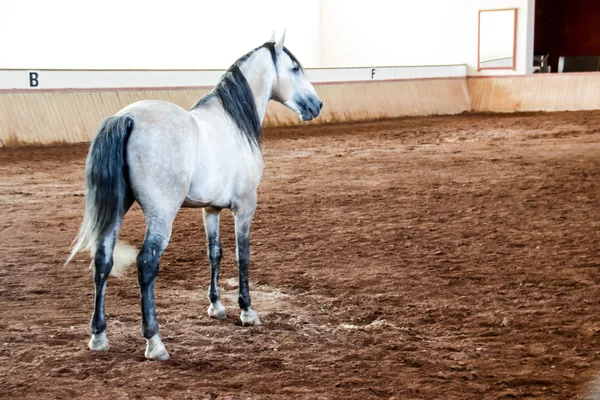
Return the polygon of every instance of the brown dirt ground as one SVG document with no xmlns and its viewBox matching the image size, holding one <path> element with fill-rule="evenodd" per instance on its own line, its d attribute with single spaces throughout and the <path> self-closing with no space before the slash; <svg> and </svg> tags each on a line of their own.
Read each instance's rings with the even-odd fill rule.
<svg viewBox="0 0 600 400">
<path fill-rule="evenodd" d="M 217 322 L 206 317 L 208 272 L 200 210 L 183 209 L 177 218 L 171 243 L 163 258 L 156 291 L 161 334 L 172 357 L 167 363 L 144 360 L 135 267 L 122 279 L 111 278 L 107 295 L 108 329 L 112 350 L 101 354 L 87 350 L 93 290 L 88 256 L 82 254 L 70 266 L 62 266 L 82 213 L 85 145 L 0 150 L 0 397 L 10 399 L 66 398 L 139 398 L 476 399 L 570 399 L 591 395 L 600 364 L 600 112 L 544 114 L 474 115 L 397 119 L 379 122 L 267 130 L 265 145 L 265 171 L 252 233 L 251 284 L 254 304 L 264 324 L 247 329 L 238 322 L 232 217 L 227 211 L 222 218 L 223 247 L 222 286 L 230 319 Z M 121 237 L 139 246 L 143 235 L 142 212 L 137 208 L 127 215 Z"/>
</svg>

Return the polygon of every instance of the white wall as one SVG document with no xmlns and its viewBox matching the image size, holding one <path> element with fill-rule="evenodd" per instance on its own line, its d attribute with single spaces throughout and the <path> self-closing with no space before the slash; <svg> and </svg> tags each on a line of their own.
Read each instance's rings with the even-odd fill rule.
<svg viewBox="0 0 600 400">
<path fill-rule="evenodd" d="M 320 66 L 320 0 L 251 0 L 204 1 L 177 0 L 0 0 L 0 68 L 53 69 L 225 69 L 240 56 L 269 40 L 274 29 L 279 36 L 287 27 L 286 44 L 306 66 Z"/>
<path fill-rule="evenodd" d="M 286 44 L 306 67 L 346 67 L 467 64 L 470 75 L 520 73 L 528 73 L 532 61 L 534 0 L 235 0 L 222 1 L 214 0 L 28 0 L 0 0 L 0 68 L 42 69 L 222 69 L 230 65 L 236 58 L 267 40 L 274 28 L 279 33 L 287 27 Z M 517 71 L 477 71 L 477 32 L 478 10 L 518 7 L 517 38 Z"/>
<path fill-rule="evenodd" d="M 413 65 L 454 64 L 465 63 L 464 54 L 458 49 L 468 40 L 469 32 L 461 22 L 465 19 L 465 9 L 453 5 L 459 1 L 407 0 L 394 1 L 382 0 L 326 0 L 322 2 L 323 33 L 323 65 L 327 67 L 378 65 Z"/>
<path fill-rule="evenodd" d="M 400 0 L 396 1 L 382 0 L 323 0 L 321 13 L 324 22 L 322 28 L 322 62 L 324 67 L 379 65 L 422 65 L 467 63 L 470 75 L 525 73 L 530 62 L 527 51 L 528 43 L 533 47 L 533 18 L 528 17 L 534 13 L 533 0 Z M 514 8 L 518 8 L 517 35 L 517 71 L 477 71 L 478 10 L 485 9 Z M 532 24 L 528 30 L 528 23 Z"/>
</svg>

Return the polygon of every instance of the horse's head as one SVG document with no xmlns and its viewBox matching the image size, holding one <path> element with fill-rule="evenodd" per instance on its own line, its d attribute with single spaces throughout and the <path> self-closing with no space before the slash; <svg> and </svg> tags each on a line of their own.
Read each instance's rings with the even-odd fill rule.
<svg viewBox="0 0 600 400">
<path fill-rule="evenodd" d="M 276 66 L 277 74 L 273 85 L 272 96 L 273 99 L 283 104 L 293 111 L 297 113 L 303 121 L 309 121 L 318 116 L 320 111 L 323 107 L 323 103 L 316 93 L 312 85 L 309 81 L 301 64 L 291 52 L 283 46 L 285 35 L 285 31 L 280 40 L 275 43 L 274 36 L 269 43 L 274 43 Z"/>
</svg>

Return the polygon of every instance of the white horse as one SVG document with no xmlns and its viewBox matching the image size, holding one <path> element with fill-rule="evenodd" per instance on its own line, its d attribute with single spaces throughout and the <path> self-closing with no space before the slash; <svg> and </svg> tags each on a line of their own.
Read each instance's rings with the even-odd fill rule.
<svg viewBox="0 0 600 400">
<path fill-rule="evenodd" d="M 236 258 L 239 270 L 239 302 L 242 323 L 247 326 L 260 324 L 257 314 L 251 307 L 248 278 L 250 258 L 249 231 L 257 203 L 257 190 L 263 170 L 262 148 L 262 124 L 269 100 L 274 99 L 299 114 L 302 120 L 307 121 L 317 117 L 323 105 L 297 59 L 283 45 L 285 33 L 276 44 L 274 38 L 240 58 L 227 70 L 214 90 L 203 98 L 189 111 L 169 102 L 145 101 L 135 103 L 103 121 L 89 151 L 86 167 L 86 203 L 84 219 L 68 262 L 79 250 L 91 249 L 94 267 L 95 305 L 91 323 L 92 337 L 88 345 L 91 350 L 108 351 L 104 303 L 107 279 L 112 270 L 116 274 L 123 263 L 117 259 L 123 246 L 117 242 L 119 227 L 124 216 L 135 200 L 140 204 L 146 219 L 146 234 L 141 250 L 137 256 L 138 280 L 141 292 L 142 332 L 147 341 L 145 357 L 155 360 L 165 360 L 170 357 L 160 338 L 154 303 L 154 286 L 159 268 L 159 260 L 170 239 L 173 221 L 180 207 L 202 207 L 208 246 L 208 258 L 211 269 L 208 315 L 215 318 L 226 318 L 225 310 L 220 301 L 218 279 L 221 250 L 219 227 L 220 211 L 225 208 L 231 209 L 234 216 L 236 239 Z"/>
</svg>

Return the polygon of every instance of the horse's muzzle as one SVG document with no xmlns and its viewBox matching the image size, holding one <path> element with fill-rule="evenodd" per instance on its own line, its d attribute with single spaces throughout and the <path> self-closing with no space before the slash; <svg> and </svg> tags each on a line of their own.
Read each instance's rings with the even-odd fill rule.
<svg viewBox="0 0 600 400">
<path fill-rule="evenodd" d="M 309 121 L 317 117 L 323 107 L 323 102 L 316 96 L 302 97 L 297 100 L 296 103 L 300 111 L 300 116 L 302 121 Z"/>
</svg>

